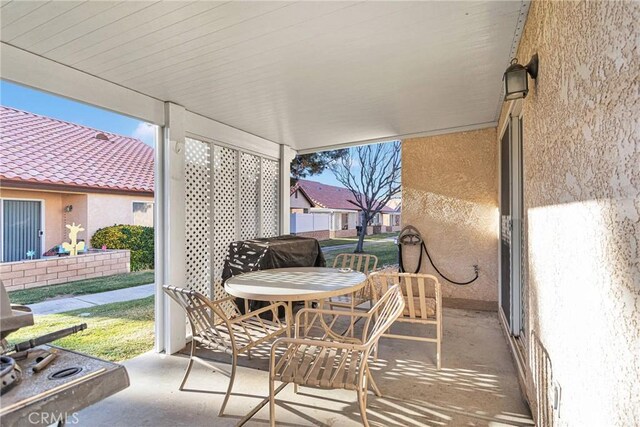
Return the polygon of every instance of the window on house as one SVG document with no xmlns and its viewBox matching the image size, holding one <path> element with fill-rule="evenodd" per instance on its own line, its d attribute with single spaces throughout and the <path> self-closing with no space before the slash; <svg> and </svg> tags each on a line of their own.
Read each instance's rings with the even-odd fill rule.
<svg viewBox="0 0 640 427">
<path fill-rule="evenodd" d="M 348 221 L 349 216 L 348 213 L 343 213 L 341 216 L 341 226 L 342 230 L 347 230 L 349 226 Z"/>
<path fill-rule="evenodd" d="M 154 202 L 133 202 L 133 224 L 143 226 L 153 227 L 154 223 L 153 216 L 153 210 Z"/>
<path fill-rule="evenodd" d="M 400 216 L 398 215 L 394 215 L 394 226 L 399 226 L 400 224 Z"/>
</svg>

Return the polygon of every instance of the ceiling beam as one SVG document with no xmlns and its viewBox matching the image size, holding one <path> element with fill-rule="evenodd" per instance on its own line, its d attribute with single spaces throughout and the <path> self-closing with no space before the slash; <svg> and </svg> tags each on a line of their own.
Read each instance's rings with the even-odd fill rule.
<svg viewBox="0 0 640 427">
<path fill-rule="evenodd" d="M 65 65 L 18 48 L 4 42 L 0 42 L 0 56 L 2 60 L 0 64 L 0 78 L 16 83 L 77 101 L 106 109 L 157 125 L 164 126 L 164 102 L 157 99 Z"/>
<path fill-rule="evenodd" d="M 401 135 L 395 135 L 366 140 L 354 141 L 311 148 L 298 150 L 298 154 L 305 154 L 351 147 L 355 146 L 380 143 L 397 140 L 401 140 L 422 137 L 426 137 L 446 134 L 478 130 L 488 128 L 497 127 L 498 123 L 497 121 L 489 121 L 491 122 L 486 122 L 462 126 L 438 129 L 416 133 Z"/>
</svg>

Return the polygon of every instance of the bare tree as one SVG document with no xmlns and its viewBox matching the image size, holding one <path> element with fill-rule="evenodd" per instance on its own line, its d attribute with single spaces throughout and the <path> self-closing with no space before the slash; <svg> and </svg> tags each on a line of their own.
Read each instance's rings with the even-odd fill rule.
<svg viewBox="0 0 640 427">
<path fill-rule="evenodd" d="M 401 144 L 400 140 L 387 143 L 366 145 L 349 149 L 347 154 L 334 161 L 329 167 L 341 184 L 351 191 L 354 199 L 348 201 L 361 210 L 362 220 L 357 246 L 354 252 L 359 253 L 363 252 L 363 243 L 367 226 L 371 221 L 386 205 L 393 196 L 400 192 L 401 186 L 400 180 L 401 176 L 401 158 L 400 154 Z"/>
</svg>

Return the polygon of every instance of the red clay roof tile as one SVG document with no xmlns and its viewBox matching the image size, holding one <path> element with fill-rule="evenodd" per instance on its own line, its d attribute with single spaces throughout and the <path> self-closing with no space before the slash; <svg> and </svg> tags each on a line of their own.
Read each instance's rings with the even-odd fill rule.
<svg viewBox="0 0 640 427">
<path fill-rule="evenodd" d="M 104 190 L 153 193 L 154 185 L 154 149 L 139 140 L 7 107 L 0 106 L 0 180 L 20 181 L 33 183 L 65 185 Z M 108 137 L 108 141 L 96 139 L 97 133 L 102 133 Z"/>
<path fill-rule="evenodd" d="M 299 179 L 294 187 L 292 187 L 292 195 L 296 189 L 300 188 L 316 207 L 331 209 L 360 210 L 357 206 L 349 201 L 355 201 L 353 194 L 350 190 L 344 187 L 332 186 L 309 180 Z M 397 212 L 393 208 L 386 206 L 381 209 L 381 212 L 389 213 Z"/>
</svg>

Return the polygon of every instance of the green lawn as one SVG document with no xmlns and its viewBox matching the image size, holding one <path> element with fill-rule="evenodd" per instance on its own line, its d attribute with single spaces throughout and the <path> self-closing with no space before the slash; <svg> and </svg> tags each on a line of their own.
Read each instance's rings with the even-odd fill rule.
<svg viewBox="0 0 640 427">
<path fill-rule="evenodd" d="M 364 248 L 365 253 L 374 255 L 378 257 L 378 268 L 381 268 L 385 266 L 396 265 L 398 264 L 398 251 L 397 246 L 392 242 L 385 242 L 383 243 L 367 245 Z M 323 252 L 328 266 L 332 266 L 334 258 L 341 253 L 349 253 L 353 250 L 337 249 L 339 250 L 324 250 Z"/>
<path fill-rule="evenodd" d="M 351 244 L 357 241 L 357 238 L 345 238 L 343 239 L 331 239 L 319 241 L 319 243 L 322 248 L 330 246 L 335 246 L 340 245 Z"/>
<path fill-rule="evenodd" d="M 355 235 L 354 237 L 324 240 L 319 242 L 321 247 L 337 246 L 338 245 L 355 244 L 359 238 Z M 393 238 L 397 237 L 398 233 L 394 232 L 395 233 L 385 233 L 365 236 L 364 243 L 371 242 L 375 242 L 382 239 L 389 238 Z"/>
<path fill-rule="evenodd" d="M 52 343 L 58 346 L 108 360 L 117 362 L 129 359 L 152 349 L 154 341 L 154 296 L 130 301 L 109 304 L 51 315 L 35 316 L 35 321 L 33 326 L 23 328 L 9 336 L 9 342 L 13 344 L 61 329 L 83 323 L 87 323 L 87 329 L 81 332 L 61 339 Z"/>
<path fill-rule="evenodd" d="M 67 297 L 90 294 L 126 288 L 155 282 L 154 281 L 154 271 L 143 271 L 84 280 L 62 284 L 9 292 L 9 298 L 13 304 L 31 304 L 57 298 Z"/>
</svg>

